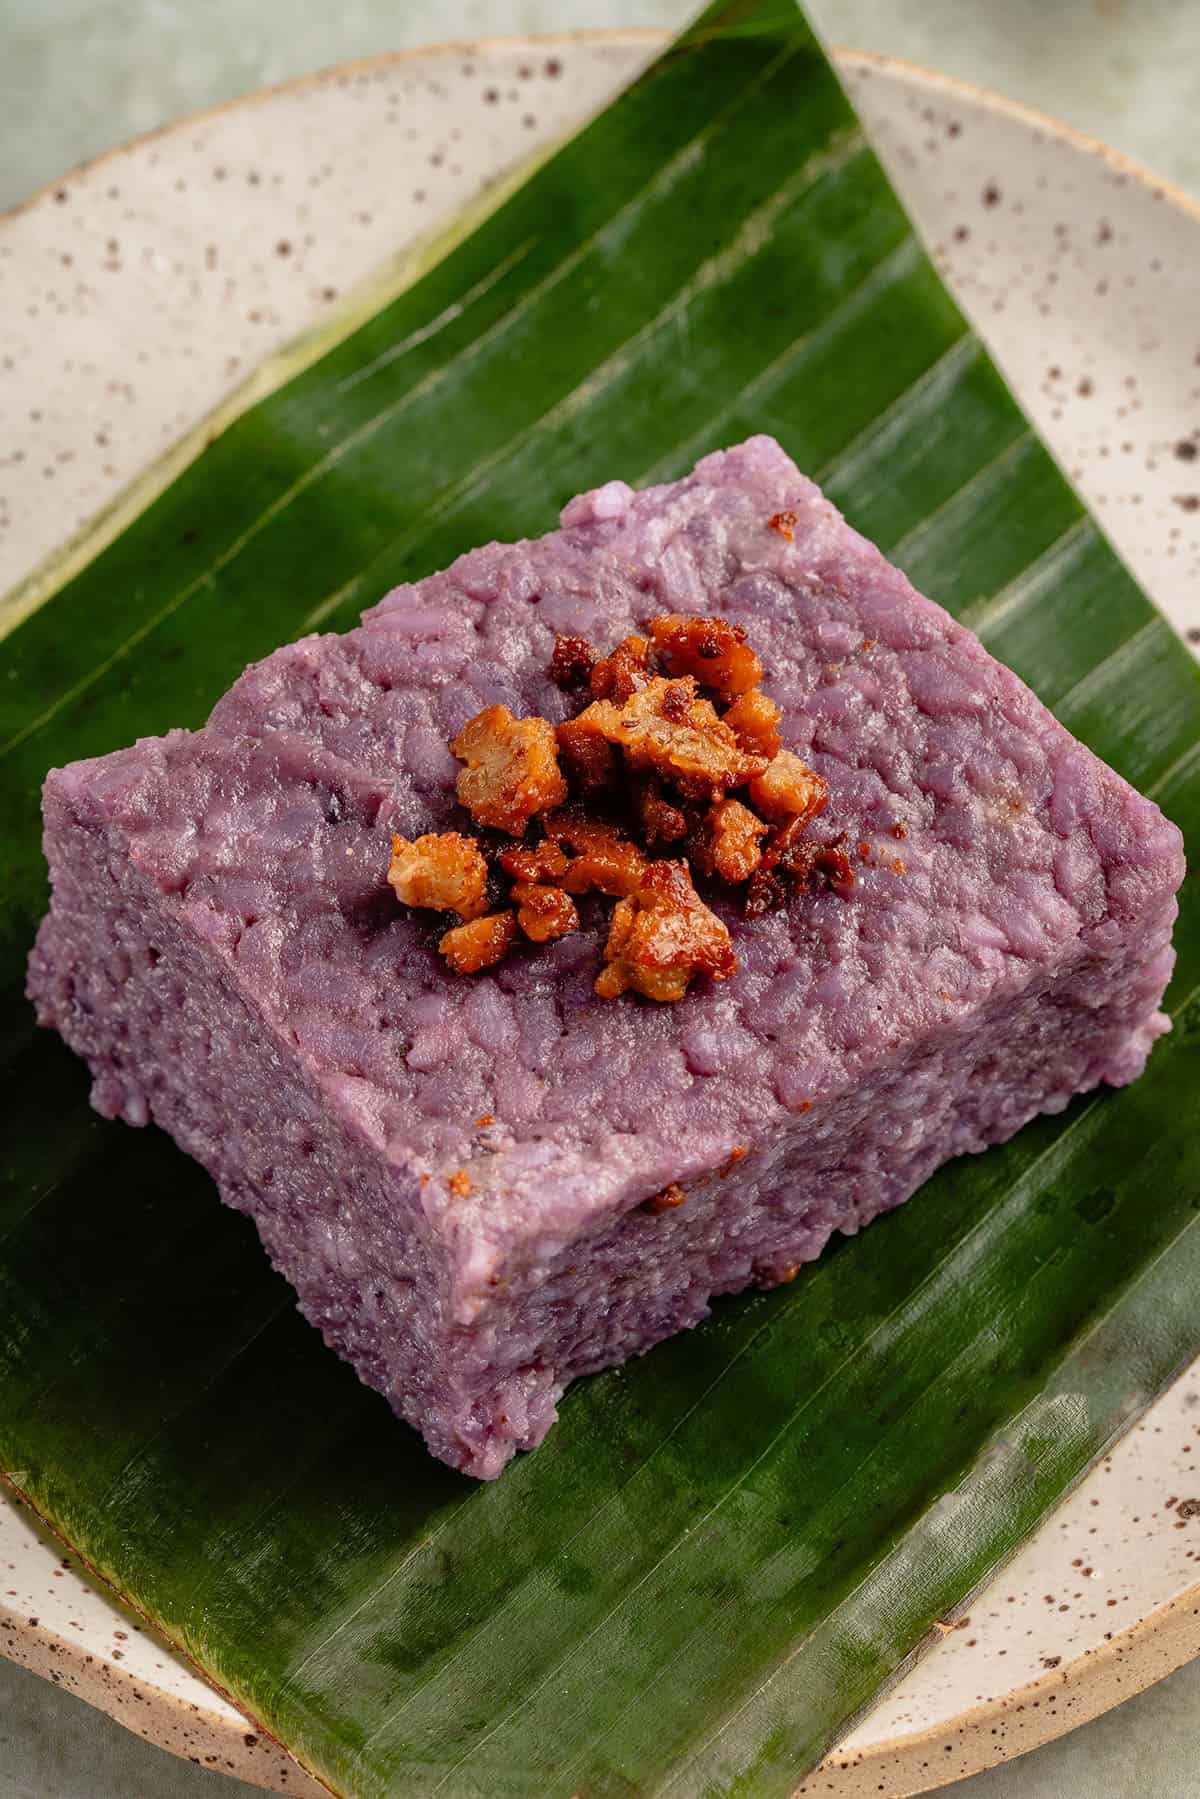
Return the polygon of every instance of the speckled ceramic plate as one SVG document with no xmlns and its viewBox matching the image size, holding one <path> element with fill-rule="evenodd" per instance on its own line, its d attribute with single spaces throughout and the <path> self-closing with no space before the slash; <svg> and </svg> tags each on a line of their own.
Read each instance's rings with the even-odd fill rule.
<svg viewBox="0 0 1200 1799">
<path fill-rule="evenodd" d="M 454 46 L 334 71 L 176 127 L 75 173 L 0 223 L 0 593 L 9 616 L 34 606 L 80 531 L 121 515 L 120 497 L 162 465 L 163 453 L 272 379 L 275 353 L 324 322 L 360 287 L 497 175 L 598 108 L 657 48 L 657 33 Z M 996 98 L 893 62 L 843 52 L 840 69 L 951 285 L 980 326 L 1028 410 L 1146 587 L 1192 644 L 1200 643 L 1200 209 L 1102 148 Z M 914 1794 L 1016 1754 L 1111 1706 L 1200 1650 L 1200 1364 L 1196 1365 L 1085 1483 L 800 1792 L 840 1795 Z M 287 1793 L 324 1791 L 64 1556 L 24 1512 L 0 1500 L 0 1650 L 88 1698 L 152 1740 L 198 1761 Z"/>
</svg>

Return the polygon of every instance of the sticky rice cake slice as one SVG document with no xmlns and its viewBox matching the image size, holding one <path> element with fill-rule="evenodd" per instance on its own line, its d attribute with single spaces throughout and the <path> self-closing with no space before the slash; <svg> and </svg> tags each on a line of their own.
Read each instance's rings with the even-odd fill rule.
<svg viewBox="0 0 1200 1799">
<path fill-rule="evenodd" d="M 533 542 L 487 546 L 382 600 L 353 632 L 304 638 L 247 670 L 198 733 L 180 732 L 50 774 L 45 791 L 46 845 L 55 895 L 30 966 L 38 1014 L 89 1060 L 100 1112 L 165 1128 L 211 1172 L 227 1202 L 250 1214 L 306 1316 L 447 1462 L 485 1479 L 544 1436 L 568 1381 L 637 1353 L 704 1316 L 713 1295 L 787 1279 L 828 1242 L 905 1200 L 947 1157 L 984 1148 L 1098 1083 L 1132 1080 L 1160 1031 L 1182 857 L 1177 829 L 1056 722 L 1029 690 L 854 531 L 768 437 L 704 459 L 684 481 L 635 493 L 617 480 L 569 503 L 560 530 Z M 594 996 L 603 926 L 518 952 L 490 973 L 455 978 L 436 954 L 437 929 L 397 905 L 385 882 L 390 834 L 438 830 L 455 817 L 452 739 L 469 716 L 492 703 L 561 720 L 573 707 L 547 675 L 555 633 L 581 633 L 606 648 L 662 610 L 724 614 L 745 626 L 782 714 L 782 738 L 829 781 L 825 832 L 844 831 L 857 861 L 854 894 L 808 893 L 753 923 L 714 897 L 734 936 L 740 972 L 668 1006 Z M 673 1182 L 685 1189 L 682 1206 L 646 1205 Z"/>
</svg>

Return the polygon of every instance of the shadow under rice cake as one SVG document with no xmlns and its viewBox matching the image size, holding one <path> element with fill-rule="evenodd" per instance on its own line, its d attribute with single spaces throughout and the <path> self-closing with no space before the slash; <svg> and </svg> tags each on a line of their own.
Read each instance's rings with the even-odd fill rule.
<svg viewBox="0 0 1200 1799">
<path fill-rule="evenodd" d="M 472 550 L 446 571 L 391 592 L 345 635 L 311 635 L 246 670 L 199 732 L 180 731 L 50 773 L 43 802 L 53 898 L 31 960 L 29 989 L 40 1017 L 89 1062 L 97 1110 L 133 1124 L 157 1123 L 210 1171 L 227 1203 L 249 1214 L 309 1320 L 448 1464 L 484 1479 L 545 1436 L 565 1385 L 699 1322 L 715 1295 L 788 1280 L 828 1242 L 903 1202 L 948 1157 L 984 1149 L 1096 1084 L 1132 1081 L 1161 1031 L 1182 856 L 1177 828 L 1066 731 L 1015 676 L 858 535 L 769 437 L 706 457 L 680 482 L 636 492 L 617 480 L 570 502 L 558 530 L 538 540 Z M 530 845 L 470 818 L 456 796 L 478 715 L 564 726 L 585 703 L 550 673 L 558 638 L 610 651 L 664 614 L 726 621 L 758 653 L 782 744 L 828 787 L 828 807 L 805 828 L 809 852 L 850 859 L 852 878 L 796 881 L 749 918 L 743 893 L 691 869 L 722 956 L 670 1004 L 624 990 L 620 950 L 652 901 L 593 890 L 556 900 L 538 886 L 560 864 L 549 838 L 524 869 L 525 920 L 552 934 L 537 942 L 493 904 L 500 843 Z M 418 892 L 422 835 L 466 840 L 455 896 L 462 913 L 422 911 L 391 891 Z M 659 783 L 653 766 L 637 794 L 647 829 L 695 830 L 698 797 Z M 751 860 L 783 827 L 729 810 L 730 844 Z M 615 738 L 650 677 L 633 666 L 633 699 L 590 700 Z M 687 881 L 686 838 L 661 845 L 658 884 Z M 558 649 L 559 676 L 586 680 L 587 655 Z M 601 777 L 633 752 L 595 737 Z M 535 727 L 554 790 L 554 736 Z"/>
</svg>

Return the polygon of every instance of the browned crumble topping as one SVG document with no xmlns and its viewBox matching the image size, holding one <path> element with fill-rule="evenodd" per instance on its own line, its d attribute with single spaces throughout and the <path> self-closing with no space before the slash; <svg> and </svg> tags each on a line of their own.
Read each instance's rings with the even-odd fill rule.
<svg viewBox="0 0 1200 1799">
<path fill-rule="evenodd" d="M 830 843 L 817 843 L 802 837 L 806 820 L 796 816 L 773 832 L 763 851 L 761 864 L 749 880 L 743 914 L 748 918 L 758 917 L 785 904 L 793 892 L 807 890 L 819 884 L 847 893 L 855 885 L 855 875 L 845 848 L 844 834 Z"/>
<path fill-rule="evenodd" d="M 578 895 L 596 891 L 619 898 L 633 893 L 640 882 L 646 862 L 642 852 L 613 825 L 589 816 L 577 808 L 569 808 L 549 815 L 544 822 L 547 834 L 557 846 L 571 851 L 571 858 L 561 881 L 566 892 Z"/>
<path fill-rule="evenodd" d="M 475 1118 L 475 1124 L 476 1128 L 484 1128 L 496 1124 L 495 1114 L 487 1113 Z"/>
<path fill-rule="evenodd" d="M 473 1184 L 464 1169 L 459 1168 L 454 1170 L 448 1178 L 447 1185 L 450 1192 L 456 1197 L 465 1198 L 474 1190 Z"/>
<path fill-rule="evenodd" d="M 664 665 L 672 675 L 693 677 L 699 684 L 729 695 L 739 695 L 757 687 L 763 672 L 761 661 L 746 642 L 746 633 L 742 627 L 722 618 L 700 617 L 678 614 L 664 614 L 652 619 L 650 628 L 655 649 Z"/>
<path fill-rule="evenodd" d="M 720 1172 L 721 1178 L 726 1177 L 749 1153 L 747 1146 L 735 1145 L 730 1152 L 728 1157 Z"/>
<path fill-rule="evenodd" d="M 891 836 L 898 840 L 902 840 L 906 838 L 907 834 L 907 830 L 905 826 L 902 822 L 896 821 L 889 827 Z"/>
<path fill-rule="evenodd" d="M 768 521 L 768 526 L 790 542 L 794 540 L 794 530 L 798 521 L 797 514 L 791 510 L 785 510 L 775 513 Z"/>
<path fill-rule="evenodd" d="M 653 776 L 635 785 L 633 804 L 645 844 L 649 848 L 660 842 L 674 842 L 684 837 L 688 829 L 688 819 L 685 813 L 670 801 L 661 782 Z"/>
<path fill-rule="evenodd" d="M 457 912 L 465 922 L 480 916 L 487 908 L 487 865 L 476 841 L 455 832 L 423 835 L 412 842 L 394 833 L 387 877 L 399 900 L 413 907 Z"/>
<path fill-rule="evenodd" d="M 517 936 L 517 919 L 511 911 L 505 911 L 480 917 L 450 929 L 441 938 L 438 947 L 453 972 L 461 974 L 470 974 L 493 966 L 501 960 L 512 946 Z"/>
<path fill-rule="evenodd" d="M 692 677 L 669 680 L 655 676 L 620 708 L 609 701 L 594 702 L 576 721 L 580 729 L 592 729 L 609 742 L 620 747 L 629 768 L 654 772 L 678 787 L 685 797 L 697 799 L 716 797 L 766 770 L 765 758 L 750 756 L 742 749 L 733 731 L 721 720 L 710 701 L 696 695 Z"/>
<path fill-rule="evenodd" d="M 590 678 L 594 664 L 594 653 L 588 640 L 581 636 L 571 636 L 559 634 L 555 640 L 550 667 L 551 678 L 561 687 L 568 689 L 586 684 Z"/>
<path fill-rule="evenodd" d="M 564 803 L 568 788 L 558 766 L 555 728 L 543 718 L 516 719 L 504 705 L 490 705 L 466 723 L 450 747 L 455 756 L 468 764 L 457 779 L 457 797 L 479 823 L 520 837 L 536 813 Z"/>
<path fill-rule="evenodd" d="M 596 993 L 610 999 L 631 988 L 657 1001 L 682 998 L 695 974 L 703 973 L 724 981 L 736 971 L 737 963 L 727 926 L 703 903 L 692 884 L 687 862 L 660 861 L 647 864 L 635 893 L 617 904 L 604 954 L 607 965 L 595 982 Z"/>
<path fill-rule="evenodd" d="M 764 772 L 750 781 L 750 797 L 761 813 L 771 820 L 799 818 L 807 823 L 825 809 L 829 796 L 828 784 L 810 769 L 791 751 L 781 750 L 772 760 Z"/>
<path fill-rule="evenodd" d="M 571 789 L 582 798 L 592 798 L 617 788 L 620 768 L 619 752 L 603 737 L 590 727 L 581 727 L 578 718 L 559 724 L 556 734 L 559 752 Z"/>
<path fill-rule="evenodd" d="M 743 904 L 743 916 L 748 920 L 754 920 L 784 906 L 790 895 L 789 884 L 782 873 L 767 870 L 760 867 L 750 878 Z"/>
<path fill-rule="evenodd" d="M 749 879 L 761 862 L 760 839 L 768 834 L 769 826 L 752 811 L 736 799 L 729 798 L 713 804 L 706 814 L 699 832 L 688 841 L 693 863 L 702 874 L 720 877 L 734 886 Z"/>
<path fill-rule="evenodd" d="M 590 689 L 593 699 L 613 701 L 619 705 L 624 703 L 647 682 L 650 646 L 649 640 L 643 636 L 632 635 L 625 638 L 610 655 L 595 662 L 590 675 Z"/>
<path fill-rule="evenodd" d="M 438 946 L 452 971 L 467 974 L 495 966 L 522 937 L 542 945 L 581 928 L 576 898 L 599 894 L 615 901 L 595 992 L 606 999 L 631 991 L 662 1003 L 680 1000 L 698 974 L 725 981 L 738 966 L 728 928 L 697 891 L 691 873 L 741 889 L 744 917 L 754 919 L 823 884 L 847 897 L 855 882 L 843 835 L 822 844 L 805 834 L 830 799 L 826 782 L 780 741 L 781 710 L 761 689 L 762 666 L 740 626 L 726 619 L 663 613 L 652 620 L 648 636 L 631 635 L 602 657 L 583 636 L 556 636 L 549 674 L 563 689 L 584 689 L 588 704 L 556 727 L 543 717 L 517 718 L 503 705 L 490 705 L 466 723 L 450 747 L 465 766 L 457 778 L 458 799 L 484 831 L 480 839 L 454 832 L 394 839 L 387 878 L 404 904 L 458 913 L 463 922 L 444 933 Z M 682 1202 L 682 1189 L 672 1187 L 647 1204 L 657 1209 Z M 769 523 L 790 539 L 796 514 L 780 512 Z M 688 858 L 667 859 L 660 849 L 677 844 Z M 723 1173 L 748 1152 L 737 1145 Z M 863 842 L 858 853 L 870 861 L 873 847 Z M 522 841 L 499 843 L 490 831 Z"/>
<path fill-rule="evenodd" d="M 771 759 L 779 752 L 782 742 L 778 727 L 781 716 L 780 708 L 758 687 L 739 695 L 723 716 L 725 724 L 731 728 L 743 749 L 754 755 Z"/>
<path fill-rule="evenodd" d="M 797 814 L 772 830 L 763 851 L 762 866 L 768 870 L 780 867 L 788 871 L 797 871 L 800 865 L 798 858 L 805 858 L 810 851 L 830 847 L 811 844 L 805 835 L 806 820 Z M 835 842 L 834 847 L 844 845 L 845 838 L 843 834 Z"/>
<path fill-rule="evenodd" d="M 854 887 L 856 878 L 844 846 L 844 835 L 828 843 L 806 842 L 795 846 L 789 851 L 786 866 L 797 887 L 811 888 L 822 883 L 829 888 L 849 890 Z"/>
<path fill-rule="evenodd" d="M 535 846 L 510 847 L 503 850 L 499 858 L 502 869 L 516 881 L 527 883 L 542 883 L 557 881 L 567 870 L 568 858 L 559 845 L 547 837 Z"/>
<path fill-rule="evenodd" d="M 680 1183 L 674 1182 L 665 1187 L 662 1191 L 643 1202 L 642 1209 L 651 1213 L 656 1213 L 677 1208 L 686 1201 L 687 1193 Z"/>
<path fill-rule="evenodd" d="M 526 936 L 533 941 L 540 943 L 556 939 L 577 929 L 579 925 L 578 913 L 571 897 L 560 888 L 519 881 L 512 888 L 512 898 L 517 907 L 517 922 Z"/>
</svg>

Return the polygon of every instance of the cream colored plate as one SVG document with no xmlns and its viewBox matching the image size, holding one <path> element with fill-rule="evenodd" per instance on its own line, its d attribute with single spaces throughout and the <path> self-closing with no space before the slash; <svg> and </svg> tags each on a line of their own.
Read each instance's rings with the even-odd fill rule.
<svg viewBox="0 0 1200 1799">
<path fill-rule="evenodd" d="M 187 431 L 227 400 L 262 360 L 321 323 L 347 294 L 503 171 L 595 110 L 655 51 L 658 35 L 621 33 L 438 49 L 331 72 L 180 125 L 70 176 L 0 224 L 0 588 L 24 610 L 39 600 L 38 569 Z M 1178 627 L 1200 643 L 1200 211 L 1112 154 L 1014 106 L 913 68 L 843 52 L 838 64 L 948 279 L 985 334 L 1029 411 L 1144 583 Z M 1015 1754 L 1095 1715 L 1200 1650 L 1200 1366 L 1183 1378 L 970 1608 L 970 1614 L 870 1713 L 804 1791 L 844 1796 L 916 1793 Z M 49 1543 L 25 1513 L 0 1500 L 0 1648 L 177 1752 L 284 1792 L 320 1791 L 303 1772 Z"/>
</svg>

